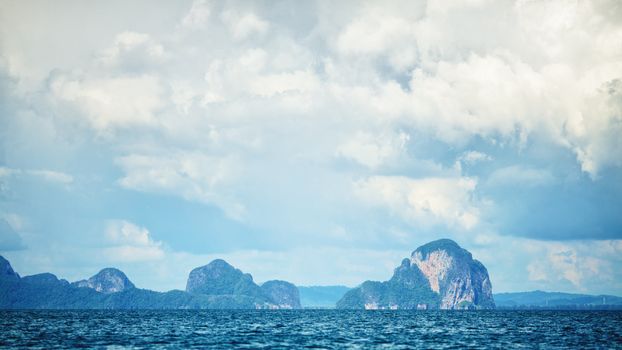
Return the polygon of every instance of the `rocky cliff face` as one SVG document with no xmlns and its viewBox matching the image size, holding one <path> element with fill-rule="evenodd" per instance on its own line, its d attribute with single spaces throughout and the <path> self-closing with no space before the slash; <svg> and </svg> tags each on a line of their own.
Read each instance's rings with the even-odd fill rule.
<svg viewBox="0 0 622 350">
<path fill-rule="evenodd" d="M 294 284 L 285 281 L 275 280 L 264 282 L 261 286 L 262 291 L 280 308 L 287 309 L 301 309 L 299 290 Z"/>
<path fill-rule="evenodd" d="M 482 263 L 472 258 L 472 254 L 451 240 L 445 239 L 429 243 L 420 247 L 411 254 L 411 263 L 419 269 L 427 279 L 432 290 L 440 295 L 440 309 L 479 308 L 494 308 L 494 302 L 492 292 L 492 287 L 487 270 Z"/>
<path fill-rule="evenodd" d="M 491 283 L 486 268 L 478 261 L 473 259 L 471 254 L 453 241 L 446 239 L 431 242 L 418 248 L 412 253 L 410 258 L 404 259 L 401 265 L 395 269 L 393 277 L 388 282 L 375 282 L 367 281 L 360 286 L 348 292 L 337 304 L 337 308 L 396 309 L 487 309 L 494 308 Z"/>
<path fill-rule="evenodd" d="M 115 268 L 105 268 L 87 280 L 78 281 L 73 283 L 74 286 L 84 288 L 90 288 L 102 293 L 114 293 L 136 288 L 135 286 L 127 277 L 123 272 Z"/>
</svg>

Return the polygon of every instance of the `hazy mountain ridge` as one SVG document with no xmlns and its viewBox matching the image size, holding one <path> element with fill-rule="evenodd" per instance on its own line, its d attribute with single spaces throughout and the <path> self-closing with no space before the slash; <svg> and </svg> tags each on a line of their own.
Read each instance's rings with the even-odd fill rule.
<svg viewBox="0 0 622 350">
<path fill-rule="evenodd" d="M 21 277 L 13 270 L 9 262 L 0 255 L 0 308 L 5 309 L 261 309 L 300 308 L 298 292 L 292 284 L 284 281 L 270 281 L 264 290 L 253 282 L 251 274 L 245 274 L 221 260 L 194 270 L 208 267 L 212 273 L 212 278 L 199 285 L 196 279 L 189 277 L 189 285 L 198 285 L 197 289 L 190 288 L 186 291 L 175 290 L 167 292 L 159 292 L 136 288 L 123 272 L 117 269 L 109 268 L 104 269 L 89 279 L 70 283 L 50 273 L 45 273 Z M 235 282 L 233 277 L 239 277 Z"/>
<path fill-rule="evenodd" d="M 538 290 L 527 292 L 514 292 L 493 294 L 498 308 L 505 309 L 622 309 L 622 297 L 610 295 L 598 295 L 580 294 L 556 292 L 548 292 Z"/>
<path fill-rule="evenodd" d="M 336 286 L 298 286 L 302 307 L 308 307 L 312 308 L 316 307 L 327 308 L 333 308 L 336 304 L 343 296 L 347 292 L 353 288 L 338 285 Z"/>
</svg>

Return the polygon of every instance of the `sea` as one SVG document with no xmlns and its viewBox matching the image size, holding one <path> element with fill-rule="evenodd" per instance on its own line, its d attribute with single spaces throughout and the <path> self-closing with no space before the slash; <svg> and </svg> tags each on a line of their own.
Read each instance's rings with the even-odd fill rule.
<svg viewBox="0 0 622 350">
<path fill-rule="evenodd" d="M 261 349 L 312 348 L 316 349 L 367 348 L 407 349 L 490 348 L 597 349 L 622 348 L 622 311 L 417 311 L 395 310 L 354 311 L 334 310 L 273 310 L 241 311 L 149 310 L 121 311 L 115 310 L 39 311 L 0 311 L 0 348 L 30 348 L 49 349 L 64 348 L 125 349 L 177 348 L 224 349 L 232 348 Z"/>
</svg>

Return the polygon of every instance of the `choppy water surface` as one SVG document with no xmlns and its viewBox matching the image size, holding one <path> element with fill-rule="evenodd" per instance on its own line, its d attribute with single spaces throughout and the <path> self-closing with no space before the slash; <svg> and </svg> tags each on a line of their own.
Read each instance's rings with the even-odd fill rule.
<svg viewBox="0 0 622 350">
<path fill-rule="evenodd" d="M 152 348 L 156 347 L 169 348 L 284 348 L 288 347 L 335 348 L 413 348 L 486 347 L 603 348 L 622 348 L 622 312 L 560 311 L 492 311 L 486 312 L 372 311 L 306 310 L 302 311 L 0 311 L 0 347 L 72 348 L 77 347 L 108 348 Z"/>
</svg>

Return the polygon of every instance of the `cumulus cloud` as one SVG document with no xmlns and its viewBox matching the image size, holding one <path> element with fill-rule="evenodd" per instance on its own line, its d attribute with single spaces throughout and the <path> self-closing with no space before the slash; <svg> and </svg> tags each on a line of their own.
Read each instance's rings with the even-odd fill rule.
<svg viewBox="0 0 622 350">
<path fill-rule="evenodd" d="M 619 157 L 610 156 L 619 148 L 615 135 L 620 127 L 616 121 L 620 106 L 616 81 L 622 63 L 610 52 L 613 48 L 581 40 L 602 55 L 589 55 L 590 64 L 578 61 L 572 54 L 576 44 L 570 39 L 584 36 L 613 39 L 621 30 L 606 30 L 577 26 L 581 19 L 601 14 L 597 8 L 558 3 L 544 4 L 529 2 L 493 6 L 479 1 L 456 4 L 414 5 L 404 6 L 393 4 L 382 8 L 366 3 L 353 10 L 354 17 L 333 18 L 333 26 L 320 25 L 316 34 L 334 38 L 336 51 L 329 51 L 318 61 L 314 46 L 295 44 L 284 30 L 255 45 L 237 44 L 213 53 L 209 43 L 199 49 L 186 42 L 182 32 L 167 41 L 172 51 L 146 33 L 121 32 L 99 60 L 109 65 L 83 76 L 59 75 L 51 82 L 51 90 L 56 99 L 72 103 L 99 130 L 117 126 L 170 125 L 162 120 L 175 117 L 158 114 L 169 104 L 187 112 L 190 100 L 199 99 L 199 113 L 237 116 L 257 112 L 256 99 L 270 99 L 258 106 L 272 114 L 292 114 L 296 108 L 307 108 L 306 113 L 321 114 L 326 112 L 308 106 L 322 106 L 343 110 L 346 100 L 354 114 L 342 115 L 356 125 L 356 110 L 372 111 L 373 123 L 387 123 L 386 118 L 427 130 L 446 143 L 460 145 L 475 137 L 502 138 L 523 147 L 530 136 L 542 134 L 574 152 L 584 171 L 595 177 L 602 167 L 619 166 Z M 512 30 L 498 31 L 494 40 L 483 40 L 476 49 L 458 46 L 459 52 L 448 50 L 454 28 L 442 24 L 447 20 L 467 13 L 475 18 L 504 7 L 511 18 Z M 266 32 L 269 23 L 251 10 L 225 6 L 217 9 L 222 22 L 208 23 L 214 32 L 221 24 L 235 41 Z M 167 76 L 148 74 L 107 77 L 101 73 L 119 64 L 134 72 L 145 66 L 158 65 Z M 187 25 L 206 22 L 211 12 L 207 3 L 196 0 L 181 22 Z M 192 78 L 178 68 L 186 57 L 185 46 L 206 55 Z M 543 47 L 542 53 L 535 56 L 514 45 L 529 36 L 539 38 L 530 42 Z M 532 13 L 549 13 L 545 7 L 555 8 L 555 14 L 534 23 Z M 225 109 L 211 110 L 209 103 L 229 103 Z M 396 76 L 384 69 L 385 62 L 401 73 Z M 468 43 L 475 45 L 476 38 L 464 32 Z M 550 30 L 540 32 L 538 23 L 546 23 Z M 202 73 L 206 80 L 191 83 Z M 175 83 L 166 84 L 172 71 Z M 223 44 L 217 41 L 210 45 L 221 49 Z M 357 62 L 352 55 L 368 58 Z M 165 53 L 171 59 L 162 60 Z"/>
<path fill-rule="evenodd" d="M 225 186 L 232 183 L 239 174 L 239 166 L 234 157 L 210 157 L 197 153 L 180 153 L 166 156 L 131 155 L 120 158 L 116 161 L 127 174 L 118 181 L 123 187 L 134 190 L 167 194 L 180 196 L 185 199 L 213 204 L 221 207 L 231 218 L 242 219 L 244 215 L 244 207 L 224 190 Z"/>
<path fill-rule="evenodd" d="M 338 34 L 336 41 L 337 51 L 348 59 L 355 60 L 362 57 L 366 59 L 385 59 L 395 71 L 403 71 L 412 67 L 418 60 L 418 48 L 416 42 L 416 21 L 423 16 L 424 5 L 420 3 L 403 4 L 407 7 L 400 12 L 394 6 L 379 6 L 379 4 L 368 3 L 363 5 L 356 18 L 346 24 Z"/>
<path fill-rule="evenodd" d="M 357 196 L 368 204 L 385 207 L 395 214 L 419 227 L 428 227 L 435 224 L 445 224 L 453 228 L 469 230 L 475 227 L 479 220 L 479 210 L 472 196 L 477 183 L 473 178 L 433 178 L 413 179 L 405 177 L 381 176 L 375 176 L 354 183 L 354 191 Z"/>
<path fill-rule="evenodd" d="M 61 102 L 70 102 L 78 111 L 80 117 L 86 118 L 92 127 L 99 131 L 105 131 L 109 128 L 148 125 L 156 122 L 155 115 L 164 105 L 161 99 L 162 91 L 158 78 L 147 75 L 134 77 L 100 78 L 85 80 L 80 78 L 74 79 L 64 76 L 59 76 L 51 82 L 51 93 Z"/>
<path fill-rule="evenodd" d="M 359 132 L 352 137 L 340 144 L 337 149 L 337 155 L 353 160 L 356 162 L 373 169 L 378 167 L 392 160 L 395 160 L 403 152 L 409 139 L 409 135 L 403 132 L 395 134 L 378 134 L 366 132 Z"/>
<path fill-rule="evenodd" d="M 104 254 L 110 261 L 123 262 L 148 261 L 162 259 L 164 256 L 164 251 L 161 242 L 152 240 L 149 231 L 145 228 L 124 220 L 114 220 L 108 222 L 105 232 L 105 239 L 109 246 L 104 249 Z"/>
<path fill-rule="evenodd" d="M 205 25 L 209 18 L 211 11 L 208 2 L 205 0 L 195 0 L 192 4 L 191 8 L 183 18 L 181 22 L 183 26 L 194 28 L 200 27 Z"/>
<path fill-rule="evenodd" d="M 269 23 L 263 20 L 253 13 L 246 13 L 242 14 L 232 10 L 225 10 L 221 15 L 222 20 L 231 32 L 233 37 L 237 40 L 245 39 L 251 35 L 255 34 L 260 35 L 265 33 L 268 29 Z"/>
<path fill-rule="evenodd" d="M 117 36 L 112 46 L 104 50 L 100 58 L 100 63 L 107 68 L 117 69 L 122 71 L 139 73 L 143 71 L 147 68 L 152 68 L 157 65 L 162 63 L 166 58 L 166 54 L 162 45 L 156 42 L 147 34 L 127 31 L 122 33 Z"/>
<path fill-rule="evenodd" d="M 593 288 L 590 284 L 599 283 L 610 284 L 620 277 L 617 268 L 621 262 L 619 257 L 622 252 L 622 240 L 605 240 L 593 242 L 569 242 L 565 243 L 525 241 L 523 249 L 531 255 L 532 261 L 526 266 L 529 280 L 549 289 L 556 285 L 566 283 L 568 290 L 576 289 L 586 291 Z"/>
</svg>

